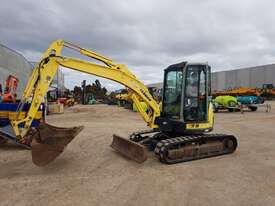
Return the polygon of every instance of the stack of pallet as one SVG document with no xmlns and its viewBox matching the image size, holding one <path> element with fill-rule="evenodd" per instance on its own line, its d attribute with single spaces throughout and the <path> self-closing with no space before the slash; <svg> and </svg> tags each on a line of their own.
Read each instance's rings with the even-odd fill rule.
<svg viewBox="0 0 275 206">
<path fill-rule="evenodd" d="M 64 112 L 64 104 L 58 103 L 50 103 L 48 106 L 48 110 L 50 114 L 63 114 Z"/>
</svg>

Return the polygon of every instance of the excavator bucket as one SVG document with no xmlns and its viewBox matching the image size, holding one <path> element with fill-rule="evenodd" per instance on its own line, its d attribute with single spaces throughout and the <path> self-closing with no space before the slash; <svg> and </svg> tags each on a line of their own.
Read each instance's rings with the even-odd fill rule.
<svg viewBox="0 0 275 206">
<path fill-rule="evenodd" d="M 44 123 L 40 123 L 40 125 L 36 128 L 36 132 L 32 135 L 31 147 L 32 153 L 32 160 L 35 165 L 40 166 L 44 166 L 51 162 L 61 154 L 64 150 L 64 149 L 74 138 L 84 127 L 83 126 L 68 128 L 63 128 L 57 127 Z"/>
<path fill-rule="evenodd" d="M 142 163 L 147 160 L 147 152 L 146 148 L 142 145 L 133 141 L 130 140 L 122 137 L 118 135 L 114 134 L 113 136 L 113 140 L 111 146 L 113 149 L 117 151 L 124 156 L 135 161 L 139 163 Z"/>
</svg>

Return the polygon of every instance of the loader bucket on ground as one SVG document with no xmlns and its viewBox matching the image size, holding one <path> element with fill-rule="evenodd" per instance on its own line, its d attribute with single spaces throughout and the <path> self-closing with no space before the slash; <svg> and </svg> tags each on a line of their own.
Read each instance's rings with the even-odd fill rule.
<svg viewBox="0 0 275 206">
<path fill-rule="evenodd" d="M 113 137 L 113 141 L 111 145 L 111 147 L 123 155 L 139 163 L 141 163 L 147 160 L 147 152 L 146 148 L 142 145 L 130 140 L 114 134 Z"/>
<path fill-rule="evenodd" d="M 64 149 L 74 138 L 84 127 L 83 126 L 68 128 L 63 128 L 57 127 L 44 123 L 40 123 L 40 124 L 36 129 L 37 131 L 33 134 L 31 144 L 32 156 L 32 160 L 35 165 L 40 166 L 44 166 L 51 162 L 62 153 Z"/>
</svg>

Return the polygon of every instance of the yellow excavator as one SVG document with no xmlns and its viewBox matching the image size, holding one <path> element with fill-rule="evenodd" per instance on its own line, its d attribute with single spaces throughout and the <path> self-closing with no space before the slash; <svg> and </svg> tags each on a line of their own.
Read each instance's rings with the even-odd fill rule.
<svg viewBox="0 0 275 206">
<path fill-rule="evenodd" d="M 162 111 L 146 87 L 125 65 L 115 63 L 110 59 L 94 52 L 80 47 L 62 40 L 57 40 L 52 43 L 43 55 L 41 60 L 36 66 L 28 82 L 17 110 L 17 119 L 11 121 L 10 125 L 0 128 L 0 137 L 10 140 L 17 144 L 25 147 L 31 149 L 33 163 L 39 166 L 44 166 L 54 160 L 83 128 L 82 126 L 70 128 L 60 128 L 42 122 L 37 126 L 32 126 L 35 117 L 53 79 L 59 67 L 60 66 L 89 74 L 94 75 L 115 81 L 123 85 L 129 89 L 129 95 L 144 120 L 151 129 L 144 131 L 136 132 L 130 135 L 130 138 L 125 138 L 114 134 L 111 147 L 123 155 L 140 163 L 146 161 L 148 150 L 153 150 L 155 154 L 161 162 L 170 164 L 215 156 L 227 154 L 234 152 L 237 147 L 237 140 L 233 135 L 223 134 L 205 134 L 211 131 L 213 127 L 214 119 L 210 96 L 211 80 L 210 82 L 211 69 L 209 65 L 205 63 L 194 64 L 185 62 L 180 63 L 169 66 L 164 72 Z M 90 57 L 92 61 L 88 61 L 76 58 L 62 56 L 61 52 L 63 48 L 71 49 L 80 53 L 80 55 Z M 20 115 L 23 105 L 28 102 L 30 103 L 30 108 L 24 115 Z M 144 111 L 140 102 L 146 102 L 148 110 Z"/>
</svg>

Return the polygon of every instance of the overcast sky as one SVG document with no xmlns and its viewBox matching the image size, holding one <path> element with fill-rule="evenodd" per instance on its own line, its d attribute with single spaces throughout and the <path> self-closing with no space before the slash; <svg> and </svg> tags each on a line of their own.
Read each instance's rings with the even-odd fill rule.
<svg viewBox="0 0 275 206">
<path fill-rule="evenodd" d="M 191 0 L 187 1 L 181 0 L 123 0 L 79 0 L 75 1 L 61 0 L 7 0 L 2 0 L 0 10 L 0 43 L 18 51 L 31 61 L 39 61 L 41 55 L 53 40 L 62 38 L 105 55 L 117 62 L 126 64 L 145 84 L 163 81 L 163 69 L 169 65 L 183 61 L 208 62 L 212 67 L 212 71 L 217 71 L 273 63 L 275 59 L 275 0 L 269 0 Z M 65 69 L 66 86 L 71 88 L 76 84 L 80 86 L 80 82 L 85 78 L 90 84 L 95 78 Z M 110 81 L 101 82 L 109 89 L 117 89 L 118 85 Z"/>
</svg>

